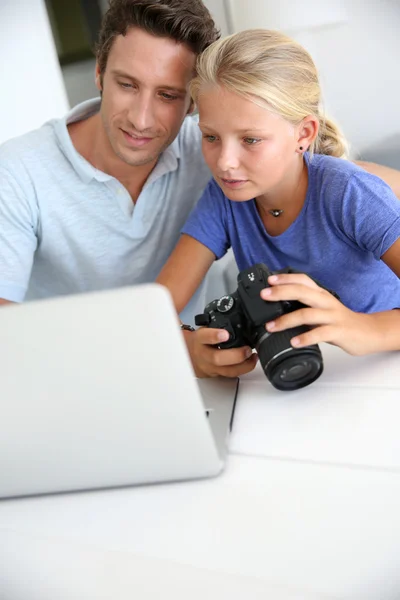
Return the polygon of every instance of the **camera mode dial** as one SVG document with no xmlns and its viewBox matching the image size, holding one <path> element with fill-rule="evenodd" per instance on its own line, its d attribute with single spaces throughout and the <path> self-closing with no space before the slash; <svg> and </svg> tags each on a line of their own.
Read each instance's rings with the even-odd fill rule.
<svg viewBox="0 0 400 600">
<path fill-rule="evenodd" d="M 223 313 L 225 313 L 231 310 L 234 305 L 234 300 L 232 296 L 226 295 L 227 296 L 222 296 L 217 302 L 216 309 L 217 307 L 218 312 Z"/>
</svg>

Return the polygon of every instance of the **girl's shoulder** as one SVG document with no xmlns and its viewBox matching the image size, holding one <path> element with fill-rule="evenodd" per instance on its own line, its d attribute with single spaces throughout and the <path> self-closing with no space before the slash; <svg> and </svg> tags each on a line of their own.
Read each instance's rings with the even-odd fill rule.
<svg viewBox="0 0 400 600">
<path fill-rule="evenodd" d="M 317 193 L 320 200 L 325 199 L 330 202 L 331 200 L 338 202 L 341 198 L 360 194 L 367 194 L 368 196 L 383 195 L 395 199 L 395 197 L 391 189 L 382 179 L 368 172 L 361 167 L 349 160 L 339 158 L 325 155 L 316 154 L 311 158 L 306 154 L 305 157 L 309 175 L 309 185 L 313 191 Z"/>
<path fill-rule="evenodd" d="M 364 169 L 349 160 L 331 156 L 319 154 L 314 154 L 311 158 L 307 152 L 304 156 L 310 176 L 315 177 L 324 178 L 325 180 L 334 179 L 338 182 L 343 181 L 346 185 L 353 175 L 364 177 L 362 175 L 369 175 Z"/>
<path fill-rule="evenodd" d="M 342 181 L 347 184 L 350 179 L 370 181 L 388 187 L 386 183 L 379 177 L 367 171 L 361 166 L 350 160 L 321 154 L 314 154 L 311 158 L 307 152 L 304 156 L 309 172 L 312 176 L 323 177 L 327 180 L 334 179 L 337 181 Z"/>
</svg>

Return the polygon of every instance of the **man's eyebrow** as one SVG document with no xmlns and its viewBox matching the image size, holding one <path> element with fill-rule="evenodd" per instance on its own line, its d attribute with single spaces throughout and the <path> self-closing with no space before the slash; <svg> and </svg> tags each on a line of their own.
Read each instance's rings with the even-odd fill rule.
<svg viewBox="0 0 400 600">
<path fill-rule="evenodd" d="M 165 90 L 174 91 L 181 94 L 186 94 L 188 89 L 176 87 L 168 85 L 162 85 L 164 86 L 159 86 L 159 88 Z"/>
<path fill-rule="evenodd" d="M 136 80 L 133 76 L 118 69 L 114 69 L 110 72 L 114 75 L 137 81 Z"/>
<path fill-rule="evenodd" d="M 115 69 L 110 72 L 114 75 L 128 79 L 135 82 L 140 83 L 138 79 L 131 75 L 120 70 L 116 69 Z M 164 90 L 174 91 L 181 94 L 186 94 L 187 90 L 183 88 L 171 86 L 172 85 L 162 85 L 157 87 Z"/>
</svg>

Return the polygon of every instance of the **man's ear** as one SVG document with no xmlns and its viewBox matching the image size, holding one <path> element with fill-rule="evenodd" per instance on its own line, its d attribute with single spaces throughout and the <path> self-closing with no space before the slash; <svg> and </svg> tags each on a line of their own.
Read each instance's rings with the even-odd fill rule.
<svg viewBox="0 0 400 600">
<path fill-rule="evenodd" d="M 96 62 L 95 73 L 95 82 L 96 86 L 101 93 L 102 91 L 102 78 L 99 67 L 98 62 Z"/>
<path fill-rule="evenodd" d="M 195 104 L 192 98 L 190 101 L 189 107 L 187 111 L 187 115 L 189 115 L 193 114 L 196 108 Z"/>
</svg>

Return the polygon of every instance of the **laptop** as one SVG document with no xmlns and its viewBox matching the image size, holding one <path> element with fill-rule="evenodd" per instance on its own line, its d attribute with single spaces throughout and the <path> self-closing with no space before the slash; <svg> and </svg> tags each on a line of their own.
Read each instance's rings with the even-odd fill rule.
<svg viewBox="0 0 400 600">
<path fill-rule="evenodd" d="M 157 283 L 51 299 L 0 308 L 1 415 L 0 420 L 0 498 L 175 481 L 214 476 L 222 472 L 227 452 L 227 439 L 232 426 L 238 383 L 237 379 L 196 379 L 169 292 Z"/>
</svg>

